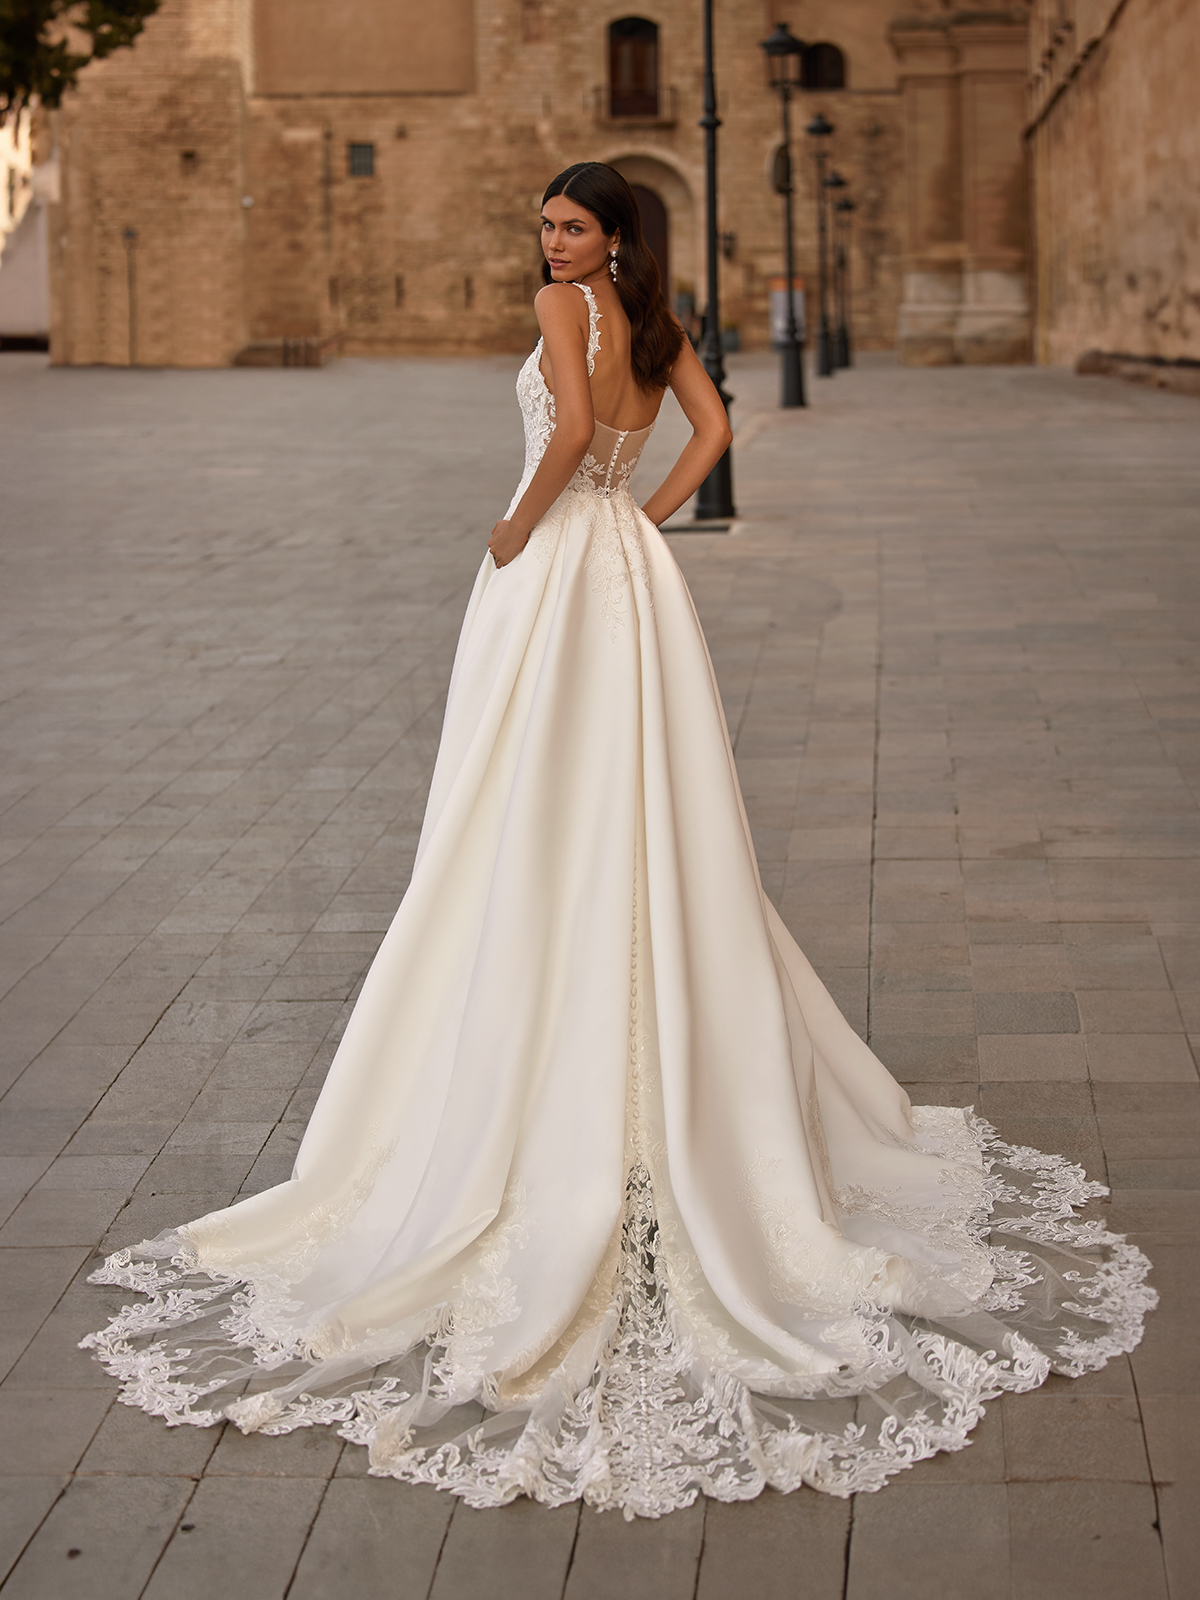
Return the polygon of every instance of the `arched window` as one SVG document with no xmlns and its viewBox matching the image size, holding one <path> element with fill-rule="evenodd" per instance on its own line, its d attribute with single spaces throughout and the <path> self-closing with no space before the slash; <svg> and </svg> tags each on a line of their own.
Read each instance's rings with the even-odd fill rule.
<svg viewBox="0 0 1200 1600">
<path fill-rule="evenodd" d="M 635 117 L 657 118 L 659 108 L 658 69 L 658 27 L 654 22 L 638 17 L 627 17 L 614 22 L 609 27 L 610 116 L 614 118 Z"/>
<path fill-rule="evenodd" d="M 807 47 L 802 58 L 801 85 L 802 89 L 817 90 L 843 89 L 845 85 L 845 59 L 841 50 L 833 44 L 821 42 Z"/>
</svg>

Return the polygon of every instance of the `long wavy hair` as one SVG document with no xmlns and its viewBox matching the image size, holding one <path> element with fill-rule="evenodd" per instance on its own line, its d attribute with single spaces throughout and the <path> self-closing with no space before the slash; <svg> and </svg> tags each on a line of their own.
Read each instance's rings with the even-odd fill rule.
<svg viewBox="0 0 1200 1600">
<path fill-rule="evenodd" d="M 685 333 L 670 312 L 664 296 L 657 261 L 645 242 L 637 200 L 628 182 L 615 169 L 603 163 L 587 162 L 573 165 L 556 176 L 546 188 L 541 204 L 559 195 L 575 201 L 595 216 L 606 236 L 620 232 L 616 287 L 631 328 L 631 366 L 638 386 L 646 392 L 659 392 L 667 386 L 672 368 L 682 346 Z M 553 281 L 548 262 L 543 263 L 544 283 Z"/>
</svg>

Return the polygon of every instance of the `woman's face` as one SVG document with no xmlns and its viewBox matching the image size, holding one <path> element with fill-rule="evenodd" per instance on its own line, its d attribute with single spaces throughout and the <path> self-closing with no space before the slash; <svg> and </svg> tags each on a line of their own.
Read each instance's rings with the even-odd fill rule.
<svg viewBox="0 0 1200 1600">
<path fill-rule="evenodd" d="M 606 236 L 595 215 L 574 201 L 560 195 L 548 200 L 543 207 L 541 221 L 541 245 L 554 281 L 584 279 L 602 270 L 609 260 L 609 251 L 618 245 L 619 235 Z"/>
</svg>

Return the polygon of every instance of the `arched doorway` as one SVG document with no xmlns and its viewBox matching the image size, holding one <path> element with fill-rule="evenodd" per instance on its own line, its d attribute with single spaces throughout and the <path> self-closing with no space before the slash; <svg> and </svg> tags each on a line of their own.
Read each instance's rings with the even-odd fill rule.
<svg viewBox="0 0 1200 1600">
<path fill-rule="evenodd" d="M 618 149 L 604 152 L 599 156 L 623 175 L 635 191 L 648 244 L 659 264 L 664 293 L 671 308 L 684 316 L 685 324 L 699 298 L 697 280 L 704 268 L 697 255 L 696 208 L 691 189 L 680 173 L 671 165 L 652 155 Z"/>
<path fill-rule="evenodd" d="M 664 291 L 669 297 L 670 291 L 669 228 L 667 211 L 663 199 L 652 189 L 642 184 L 635 183 L 631 185 L 638 204 L 644 237 L 649 248 L 657 262 Z"/>
</svg>

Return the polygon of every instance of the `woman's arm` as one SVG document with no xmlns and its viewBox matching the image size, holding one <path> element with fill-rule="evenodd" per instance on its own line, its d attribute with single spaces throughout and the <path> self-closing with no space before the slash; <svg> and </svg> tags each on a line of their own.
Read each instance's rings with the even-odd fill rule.
<svg viewBox="0 0 1200 1600">
<path fill-rule="evenodd" d="M 594 435 L 593 407 L 586 357 L 588 333 L 587 306 L 583 296 L 569 285 L 548 285 L 539 292 L 534 302 L 553 378 L 556 426 L 539 466 L 510 519 L 498 521 L 488 542 L 497 566 L 503 566 L 523 550 L 533 528 L 567 487 Z"/>
<path fill-rule="evenodd" d="M 697 490 L 730 444 L 732 435 L 724 405 L 687 339 L 671 371 L 670 386 L 693 429 L 693 434 L 665 480 L 643 505 L 643 512 L 657 525 L 662 525 Z"/>
</svg>

